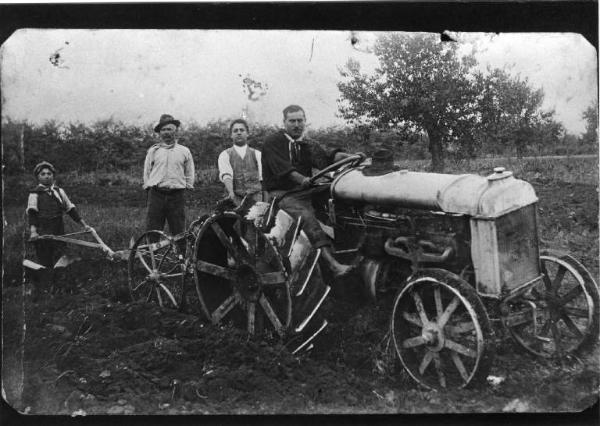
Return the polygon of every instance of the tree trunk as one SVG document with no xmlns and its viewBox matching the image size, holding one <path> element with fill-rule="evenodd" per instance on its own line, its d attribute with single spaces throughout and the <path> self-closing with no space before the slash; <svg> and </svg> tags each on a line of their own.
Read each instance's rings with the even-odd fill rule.
<svg viewBox="0 0 600 426">
<path fill-rule="evenodd" d="M 426 129 L 429 137 L 429 149 L 432 158 L 431 163 L 431 172 L 444 172 L 444 158 L 443 151 L 441 134 L 433 129 Z"/>
<path fill-rule="evenodd" d="M 20 129 L 19 140 L 19 155 L 20 167 L 21 171 L 25 171 L 25 166 L 24 135 L 24 129 L 25 125 L 23 124 L 22 124 Z"/>
</svg>

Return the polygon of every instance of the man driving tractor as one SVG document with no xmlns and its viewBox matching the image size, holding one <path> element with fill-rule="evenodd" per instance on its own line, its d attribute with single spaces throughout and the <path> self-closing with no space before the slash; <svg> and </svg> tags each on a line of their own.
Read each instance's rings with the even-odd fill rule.
<svg viewBox="0 0 600 426">
<path fill-rule="evenodd" d="M 301 217 L 302 227 L 313 246 L 321 249 L 322 257 L 327 263 L 335 278 L 346 275 L 353 269 L 353 265 L 345 265 L 338 262 L 333 255 L 331 240 L 321 227 L 315 216 L 315 212 L 312 202 L 313 195 L 321 189 L 311 187 L 312 168 L 320 169 L 350 156 L 339 149 L 334 149 L 328 152 L 316 143 L 305 139 L 304 134 L 306 118 L 303 108 L 297 105 L 290 105 L 283 110 L 283 121 L 284 129 L 266 138 L 263 147 L 263 184 L 271 199 L 284 195 L 278 205 L 295 219 Z"/>
</svg>

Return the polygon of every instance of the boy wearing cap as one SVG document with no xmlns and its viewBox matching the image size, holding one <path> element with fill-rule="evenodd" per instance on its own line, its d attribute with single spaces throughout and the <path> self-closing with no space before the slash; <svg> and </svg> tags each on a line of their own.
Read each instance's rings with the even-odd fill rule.
<svg viewBox="0 0 600 426">
<path fill-rule="evenodd" d="M 189 149 L 177 143 L 176 136 L 180 121 L 164 113 L 153 130 L 160 135 L 161 142 L 150 147 L 147 153 L 144 165 L 143 187 L 148 193 L 146 230 L 162 230 L 166 219 L 172 236 L 185 231 L 185 208 L 184 189 L 193 189 L 195 172 L 193 159 Z"/>
<path fill-rule="evenodd" d="M 64 235 L 63 213 L 67 213 L 74 221 L 82 226 L 84 230 L 89 230 L 89 227 L 79 214 L 75 206 L 69 199 L 63 189 L 55 185 L 55 168 L 49 162 L 43 161 L 35 166 L 33 172 L 38 181 L 38 185 L 30 191 L 26 211 L 30 227 L 30 240 L 34 241 L 41 235 Z M 53 241 L 41 240 L 34 243 L 38 261 L 41 265 L 51 270 L 61 254 L 64 243 Z"/>
</svg>

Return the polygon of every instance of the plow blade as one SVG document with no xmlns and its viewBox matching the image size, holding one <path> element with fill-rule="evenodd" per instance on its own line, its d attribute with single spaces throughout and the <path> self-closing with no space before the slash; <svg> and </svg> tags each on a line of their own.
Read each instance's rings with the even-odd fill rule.
<svg viewBox="0 0 600 426">
<path fill-rule="evenodd" d="M 57 262 L 55 263 L 54 268 L 62 268 L 66 267 L 75 262 L 81 260 L 81 258 L 77 256 L 73 256 L 66 254 L 62 256 L 61 256 Z"/>
<path fill-rule="evenodd" d="M 32 270 L 38 271 L 36 270 L 46 269 L 45 267 L 41 265 L 30 260 L 24 259 L 22 263 L 23 266 Z"/>
</svg>

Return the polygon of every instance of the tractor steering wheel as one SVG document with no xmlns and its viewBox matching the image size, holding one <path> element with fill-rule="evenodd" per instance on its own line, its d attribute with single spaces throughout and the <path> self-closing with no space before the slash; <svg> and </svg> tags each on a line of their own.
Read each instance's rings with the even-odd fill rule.
<svg viewBox="0 0 600 426">
<path fill-rule="evenodd" d="M 360 154 L 355 154 L 344 158 L 328 166 L 321 170 L 311 177 L 309 181 L 309 185 L 311 186 L 315 185 L 316 180 L 325 177 L 329 180 L 333 180 L 334 179 L 326 175 L 331 172 L 339 170 L 343 166 L 347 165 L 351 165 L 351 167 L 357 166 L 364 158 L 364 156 Z"/>
</svg>

